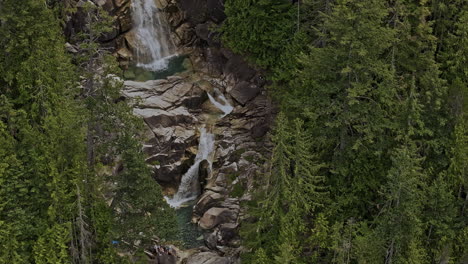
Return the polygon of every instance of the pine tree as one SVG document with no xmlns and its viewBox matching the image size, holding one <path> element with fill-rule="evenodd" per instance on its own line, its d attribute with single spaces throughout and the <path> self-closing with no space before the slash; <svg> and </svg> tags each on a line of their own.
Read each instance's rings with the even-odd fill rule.
<svg viewBox="0 0 468 264">
<path fill-rule="evenodd" d="M 114 57 L 98 42 L 100 37 L 112 30 L 111 23 L 113 18 L 100 7 L 89 2 L 81 8 L 86 21 L 86 27 L 73 38 L 81 52 L 75 59 L 80 63 L 80 73 L 84 78 L 82 83 L 81 98 L 86 107 L 87 112 L 86 137 L 88 164 L 92 177 L 88 177 L 82 189 L 83 205 L 86 209 L 83 214 L 88 217 L 87 224 L 95 228 L 100 228 L 92 239 L 97 246 L 92 248 L 100 259 L 108 259 L 110 256 L 100 253 L 111 251 L 109 240 L 118 240 L 124 248 L 127 242 L 132 250 L 136 241 L 141 240 L 140 248 L 145 247 L 154 236 L 167 240 L 175 238 L 175 213 L 163 200 L 161 188 L 151 176 L 151 172 L 145 163 L 139 136 L 143 125 L 142 121 L 133 115 L 132 109 L 127 102 L 121 100 L 121 90 L 124 84 L 119 78 L 121 72 Z M 119 172 L 110 175 L 101 172 L 112 169 L 109 167 L 119 167 Z M 112 200 L 110 211 L 106 210 L 104 203 Z M 107 197 L 108 201 L 102 201 L 103 197 Z M 109 262 L 115 261 L 111 255 Z"/>
<path fill-rule="evenodd" d="M 421 165 L 422 160 L 417 155 L 415 145 L 409 142 L 396 149 L 392 156 L 392 167 L 389 171 L 387 176 L 388 180 L 387 184 L 383 187 L 382 192 L 385 198 L 385 202 L 377 220 L 376 232 L 385 239 L 385 250 L 380 253 L 381 259 L 388 263 L 427 263 L 427 258 L 426 253 L 422 245 L 423 228 L 421 214 L 423 203 L 423 193 L 421 190 L 425 189 Z"/>
<path fill-rule="evenodd" d="M 7 0 L 2 2 L 0 34 L 7 37 L 0 42 L 1 49 L 6 53 L 0 59 L 0 88 L 2 92 L 1 124 L 4 129 L 2 137 L 7 140 L 8 147 L 3 155 L 11 162 L 0 176 L 2 183 L 1 200 L 5 202 L 0 209 L 0 221 L 5 223 L 12 242 L 8 248 L 15 251 L 7 254 L 15 257 L 9 261 L 38 262 L 69 262 L 68 252 L 62 249 L 67 245 L 72 231 L 68 227 L 74 215 L 73 185 L 77 178 L 83 171 L 80 147 L 82 140 L 78 116 L 78 109 L 73 101 L 73 68 L 65 53 L 59 24 L 52 10 L 48 8 L 45 1 L 26 1 L 20 2 Z M 46 260 L 40 255 L 33 255 L 33 248 L 49 253 Z M 69 148 L 75 149 L 70 153 Z"/>
<path fill-rule="evenodd" d="M 302 121 L 289 122 L 281 112 L 277 119 L 276 127 L 273 139 L 275 146 L 272 154 L 271 169 L 266 180 L 266 187 L 258 203 L 258 207 L 252 209 L 251 212 L 254 217 L 258 218 L 256 222 L 246 226 L 243 233 L 247 235 L 249 248 L 257 249 L 253 256 L 254 259 L 262 259 L 266 256 L 271 257 L 277 263 L 302 263 L 301 255 L 307 245 L 300 239 L 309 231 L 309 227 L 304 220 L 323 206 L 326 200 L 325 179 L 317 174 L 322 166 L 316 162 L 315 156 L 309 154 L 311 150 L 310 138 L 307 134 Z M 253 234 L 251 229 L 256 230 Z"/>
<path fill-rule="evenodd" d="M 295 32 L 296 24 L 295 10 L 289 1 L 281 0 L 232 0 L 225 3 L 225 11 L 228 18 L 222 26 L 223 39 L 227 46 L 231 48 L 234 52 L 247 55 L 256 65 L 266 68 L 274 67 L 278 62 L 279 57 L 293 38 Z"/>
<path fill-rule="evenodd" d="M 388 11 L 386 6 L 380 1 L 363 2 L 347 1 L 336 1 L 330 15 L 325 17 L 321 32 L 316 33 L 327 41 L 325 46 L 312 46 L 309 53 L 300 58 L 303 69 L 297 73 L 296 79 L 290 83 L 292 91 L 284 103 L 286 111 L 302 115 L 305 119 L 313 121 L 315 125 L 311 132 L 318 148 L 319 158 L 328 165 L 332 189 L 332 196 L 340 196 L 337 202 L 346 205 L 351 211 L 348 216 L 365 211 L 369 212 L 369 206 L 376 201 L 375 190 L 382 182 L 382 176 L 389 165 L 386 151 L 392 144 L 397 124 L 393 117 L 398 110 L 397 89 L 393 70 L 387 59 L 395 31 L 384 24 Z"/>
</svg>

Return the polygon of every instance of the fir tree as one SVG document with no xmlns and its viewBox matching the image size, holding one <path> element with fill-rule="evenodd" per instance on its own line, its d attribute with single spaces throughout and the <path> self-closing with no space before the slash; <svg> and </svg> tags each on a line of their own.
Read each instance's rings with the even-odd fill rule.
<svg viewBox="0 0 468 264">
<path fill-rule="evenodd" d="M 275 66 L 279 62 L 277 58 L 281 55 L 285 48 L 293 38 L 295 31 L 296 18 L 294 9 L 290 2 L 283 0 L 275 0 L 271 1 L 263 0 L 233 0 L 226 2 L 225 11 L 228 17 L 222 26 L 223 38 L 224 42 L 236 53 L 245 54 L 253 62 L 261 67 L 268 68 Z"/>
</svg>

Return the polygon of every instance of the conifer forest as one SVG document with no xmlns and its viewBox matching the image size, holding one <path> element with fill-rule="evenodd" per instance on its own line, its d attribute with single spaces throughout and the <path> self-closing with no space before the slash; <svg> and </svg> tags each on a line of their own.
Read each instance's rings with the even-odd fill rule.
<svg viewBox="0 0 468 264">
<path fill-rule="evenodd" d="M 468 264 L 468 0 L 0 0 L 0 264 L 128 264 L 132 263 L 187 264 Z"/>
</svg>

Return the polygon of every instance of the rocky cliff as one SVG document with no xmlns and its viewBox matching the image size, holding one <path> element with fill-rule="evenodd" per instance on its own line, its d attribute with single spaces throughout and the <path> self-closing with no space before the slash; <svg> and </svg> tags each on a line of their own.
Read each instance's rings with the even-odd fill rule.
<svg viewBox="0 0 468 264">
<path fill-rule="evenodd" d="M 202 192 L 193 210 L 193 222 L 198 224 L 202 229 L 207 230 L 204 240 L 206 246 L 193 251 L 187 263 L 236 263 L 242 248 L 238 233 L 239 226 L 244 216 L 243 209 L 244 202 L 249 200 L 255 189 L 253 182 L 254 175 L 262 175 L 268 155 L 268 141 L 266 136 L 271 123 L 274 110 L 264 88 L 265 81 L 260 72 L 249 65 L 241 56 L 234 54 L 222 45 L 216 30 L 225 18 L 223 0 L 157 0 L 158 7 L 164 12 L 171 27 L 174 40 L 180 53 L 188 55 L 189 71 L 163 79 L 143 82 L 125 81 L 124 95 L 134 107 L 134 113 L 145 121 L 147 128 L 144 150 L 147 155 L 147 164 L 153 168 L 154 177 L 165 189 L 168 194 L 175 192 L 182 176 L 192 164 L 197 150 L 199 135 L 198 128 L 205 123 L 215 135 L 216 139 L 212 171 L 201 163 L 199 177 Z M 130 0 L 94 0 L 95 4 L 101 6 L 115 18 L 114 31 L 101 40 L 104 45 L 115 48 L 115 55 L 124 69 L 130 65 L 135 51 L 135 35 L 132 30 Z M 208 99 L 208 93 L 215 96 L 219 93 L 223 94 L 234 108 L 230 114 L 219 119 L 211 118 L 220 112 Z M 68 31 L 78 28 L 82 22 L 78 16 L 69 20 L 67 26 Z"/>
</svg>

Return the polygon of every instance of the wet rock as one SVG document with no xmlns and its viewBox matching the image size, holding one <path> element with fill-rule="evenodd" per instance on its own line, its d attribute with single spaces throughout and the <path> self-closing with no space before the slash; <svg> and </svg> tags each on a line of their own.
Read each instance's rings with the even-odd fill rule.
<svg viewBox="0 0 468 264">
<path fill-rule="evenodd" d="M 264 136 L 269 130 L 269 126 L 267 123 L 263 122 L 260 122 L 258 123 L 252 127 L 251 132 L 253 138 L 260 138 Z"/>
<path fill-rule="evenodd" d="M 133 52 L 135 52 L 138 45 L 138 42 L 136 40 L 136 36 L 134 32 L 132 31 L 130 31 L 126 33 L 124 37 L 126 46 Z"/>
<path fill-rule="evenodd" d="M 214 207 L 205 212 L 203 216 L 200 220 L 199 222 L 199 226 L 203 229 L 211 229 L 215 227 L 220 223 L 222 223 L 230 221 L 235 221 L 235 215 L 233 212 L 226 208 L 220 208 Z"/>
<path fill-rule="evenodd" d="M 166 91 L 171 88 L 175 85 L 167 80 L 150 80 L 145 82 L 127 81 L 124 82 L 125 87 L 124 94 L 129 97 L 141 97 L 150 95 L 154 93 L 161 93 Z"/>
<path fill-rule="evenodd" d="M 199 168 L 198 177 L 198 181 L 201 187 L 202 190 L 204 185 L 205 186 L 207 180 L 210 176 L 211 170 L 209 162 L 206 160 L 204 160 L 200 163 Z"/>
<path fill-rule="evenodd" d="M 193 85 L 189 83 L 180 82 L 172 87 L 172 88 L 168 90 L 163 94 L 162 93 L 161 99 L 169 103 L 174 103 L 181 99 L 184 96 L 192 89 Z"/>
<path fill-rule="evenodd" d="M 217 231 L 210 233 L 204 235 L 204 238 L 205 244 L 209 249 L 216 250 L 216 247 L 218 242 Z"/>
<path fill-rule="evenodd" d="M 133 55 L 132 52 L 125 47 L 120 48 L 117 52 L 117 55 L 122 59 L 127 60 L 131 59 Z"/>
<path fill-rule="evenodd" d="M 122 7 L 124 5 L 129 3 L 131 1 L 129 0 L 114 0 L 114 4 L 115 3 L 117 7 Z"/>
<path fill-rule="evenodd" d="M 223 197 L 220 193 L 218 193 L 211 191 L 206 191 L 202 196 L 197 203 L 194 208 L 194 214 L 198 216 L 203 216 L 206 211 L 210 208 L 215 206 L 219 204 Z"/>
<path fill-rule="evenodd" d="M 177 257 L 173 255 L 161 254 L 163 255 L 157 255 L 155 259 L 152 260 L 155 261 L 150 263 L 159 264 L 176 264 L 177 262 Z"/>
<path fill-rule="evenodd" d="M 186 15 L 186 19 L 193 25 L 200 24 L 206 21 L 207 15 L 207 4 L 206 0 L 179 0 L 178 2 L 181 9 Z"/>
<path fill-rule="evenodd" d="M 237 172 L 238 172 L 238 167 L 236 162 L 232 162 L 234 163 L 231 163 L 222 167 L 220 170 L 220 172 L 227 174 L 233 174 Z"/>
<path fill-rule="evenodd" d="M 207 14 L 208 18 L 218 24 L 225 20 L 226 16 L 224 12 L 224 0 L 207 0 Z"/>
<path fill-rule="evenodd" d="M 207 185 L 206 190 L 212 190 L 210 191 L 216 192 L 222 194 L 226 193 L 226 189 L 224 187 L 220 186 L 208 186 Z"/>
<path fill-rule="evenodd" d="M 210 27 L 210 26 L 214 26 L 210 23 L 205 23 L 201 24 L 198 24 L 195 28 L 195 32 L 197 36 L 203 40 L 208 42 L 210 38 L 210 32 L 211 34 Z"/>
<path fill-rule="evenodd" d="M 179 107 L 175 109 L 168 110 L 145 108 L 142 109 L 138 108 L 134 109 L 134 114 L 143 118 L 148 125 L 153 129 L 153 131 L 158 129 L 162 127 L 168 127 L 177 125 L 182 123 L 188 125 L 192 124 L 196 119 L 188 112 L 186 108 L 182 107 Z"/>
<path fill-rule="evenodd" d="M 193 94 L 189 97 L 184 98 L 181 103 L 181 104 L 189 109 L 193 110 L 197 110 L 201 108 L 202 104 L 208 100 L 208 96 L 206 92 L 204 92 L 198 93 L 194 87 L 191 91 L 196 91 L 194 92 L 199 94 L 197 95 Z"/>
<path fill-rule="evenodd" d="M 248 82 L 244 81 L 242 81 L 235 85 L 231 91 L 229 92 L 232 97 L 241 104 L 244 105 L 249 101 L 259 94 L 259 93 L 261 89 L 257 86 Z"/>
<path fill-rule="evenodd" d="M 181 177 L 190 167 L 193 162 L 193 157 L 190 159 L 186 159 L 186 163 L 179 160 L 175 161 L 171 159 L 161 162 L 166 165 L 160 165 L 159 168 L 155 168 L 154 172 L 154 176 L 158 182 L 164 185 L 169 186 L 176 187 L 180 184 Z"/>
<path fill-rule="evenodd" d="M 218 234 L 220 238 L 220 243 L 223 245 L 225 245 L 230 241 L 237 237 L 237 233 L 238 225 L 237 223 L 227 223 L 223 224 L 218 227 L 219 231 Z"/>
<path fill-rule="evenodd" d="M 196 25 L 195 30 L 195 34 L 201 39 L 207 43 L 210 48 L 215 47 L 219 47 L 221 43 L 219 33 L 216 31 L 217 25 L 211 22 L 207 22 L 205 23 Z"/>
<path fill-rule="evenodd" d="M 131 13 L 130 8 L 127 8 L 123 10 L 118 17 L 118 21 L 120 30 L 121 35 L 122 34 L 131 30 L 133 26 L 133 21 L 131 17 Z"/>
<path fill-rule="evenodd" d="M 231 56 L 224 67 L 223 72 L 226 74 L 231 74 L 239 81 L 249 81 L 256 73 L 256 71 L 251 67 L 248 64 L 240 55 L 234 55 Z"/>
<path fill-rule="evenodd" d="M 174 39 L 176 45 L 179 46 L 183 46 L 187 45 L 193 41 L 194 33 L 193 34 L 193 29 L 190 25 L 189 23 L 184 23 L 177 28 L 175 32 L 177 38 Z"/>
<path fill-rule="evenodd" d="M 168 21 L 172 28 L 178 28 L 184 21 L 184 16 L 183 14 L 175 3 L 171 3 L 167 5 L 164 10 L 167 15 L 168 13 Z"/>
<path fill-rule="evenodd" d="M 204 57 L 207 62 L 207 65 L 208 73 L 215 76 L 224 74 L 223 73 L 223 67 L 225 64 L 227 60 L 218 48 L 210 48 L 212 47 L 204 49 L 203 53 Z"/>
</svg>

